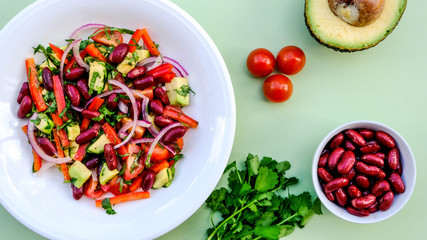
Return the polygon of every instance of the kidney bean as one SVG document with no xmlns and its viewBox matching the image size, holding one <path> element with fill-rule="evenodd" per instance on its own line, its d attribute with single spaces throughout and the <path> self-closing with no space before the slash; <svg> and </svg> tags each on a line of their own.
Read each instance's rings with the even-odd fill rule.
<svg viewBox="0 0 427 240">
<path fill-rule="evenodd" d="M 357 185 L 362 188 L 366 189 L 369 188 L 370 184 L 370 183 L 369 179 L 366 176 L 362 175 L 358 175 L 355 180 Z"/>
<path fill-rule="evenodd" d="M 375 155 L 383 159 L 385 158 L 385 154 L 381 152 L 376 152 L 378 153 L 374 153 Z"/>
<path fill-rule="evenodd" d="M 353 185 L 349 185 L 347 189 L 349 195 L 351 199 L 357 198 L 362 196 L 362 194 L 360 190 L 354 185 L 352 184 Z"/>
<path fill-rule="evenodd" d="M 79 188 L 75 187 L 74 184 L 71 184 L 71 185 L 73 196 L 74 199 L 77 200 L 81 199 L 81 196 L 82 198 L 84 192 L 83 189 L 84 189 L 83 186 Z"/>
<path fill-rule="evenodd" d="M 335 135 L 330 142 L 330 149 L 332 149 L 332 150 L 340 146 L 343 141 L 344 141 L 344 137 L 343 133 L 338 133 L 340 134 Z"/>
<path fill-rule="evenodd" d="M 118 101 L 117 94 L 113 93 L 114 94 L 110 94 L 107 99 L 107 108 L 112 111 L 116 109 L 118 105 Z"/>
<path fill-rule="evenodd" d="M 143 175 L 141 185 L 142 190 L 145 191 L 149 191 L 152 187 L 154 183 L 156 177 L 156 173 L 154 171 L 150 170 L 146 170 L 142 173 Z"/>
<path fill-rule="evenodd" d="M 378 167 L 370 165 L 366 165 L 365 163 L 359 161 L 359 162 L 356 163 L 356 171 L 362 174 L 369 176 L 377 176 L 380 171 L 380 169 Z"/>
<path fill-rule="evenodd" d="M 385 211 L 389 209 L 390 208 L 392 204 L 394 199 L 394 195 L 392 191 L 387 191 L 379 200 L 379 208 L 381 211 Z"/>
<path fill-rule="evenodd" d="M 142 76 L 146 73 L 146 67 L 144 66 L 140 66 L 136 67 L 130 71 L 128 73 L 126 77 L 130 79 L 134 79 L 138 78 Z"/>
<path fill-rule="evenodd" d="M 37 142 L 39 145 L 47 155 L 52 156 L 56 154 L 57 152 L 55 145 L 47 138 L 45 137 L 39 137 L 41 138 L 37 138 Z"/>
<path fill-rule="evenodd" d="M 365 154 L 361 156 L 360 160 L 367 164 L 374 165 L 381 168 L 384 166 L 384 159 L 377 156 L 378 155 L 372 154 Z"/>
<path fill-rule="evenodd" d="M 154 120 L 155 125 L 161 128 L 162 128 L 174 122 L 174 121 L 169 118 L 165 116 L 159 115 L 161 116 L 156 116 Z"/>
<path fill-rule="evenodd" d="M 332 192 L 340 188 L 342 188 L 348 185 L 349 184 L 349 180 L 347 178 L 341 177 L 339 177 L 332 180 L 327 183 L 326 184 L 324 189 L 326 193 L 331 192 Z"/>
<path fill-rule="evenodd" d="M 72 84 L 66 84 L 65 87 L 65 91 L 70 100 L 72 105 L 76 107 L 80 105 L 80 98 L 81 100 L 80 94 L 77 88 L 77 87 Z"/>
<path fill-rule="evenodd" d="M 371 193 L 372 194 L 377 197 L 381 196 L 382 194 L 390 190 L 390 185 L 388 181 L 383 179 L 382 179 L 380 180 L 379 180 L 373 184 L 370 191 Z"/>
<path fill-rule="evenodd" d="M 359 210 L 361 209 L 358 209 L 354 208 L 350 206 L 348 207 L 347 208 L 347 212 L 348 212 L 353 215 L 361 217 L 365 217 L 370 215 L 369 211 L 365 209 Z"/>
<path fill-rule="evenodd" d="M 153 92 L 155 97 L 161 101 L 165 106 L 170 104 L 168 96 L 166 92 L 163 88 L 159 87 L 155 87 Z"/>
<path fill-rule="evenodd" d="M 135 114 L 139 115 L 139 113 L 141 113 L 142 108 L 142 104 L 140 100 L 136 100 L 136 105 L 137 113 Z M 133 107 L 130 106 L 129 108 L 130 110 L 130 115 L 133 119 L 134 114 L 134 110 Z"/>
<path fill-rule="evenodd" d="M 326 196 L 328 200 L 332 201 L 333 203 L 335 200 L 335 194 L 334 196 L 333 192 L 328 192 L 330 193 L 325 193 Z"/>
<path fill-rule="evenodd" d="M 109 55 L 108 60 L 112 63 L 118 64 L 122 62 L 124 60 L 126 56 L 129 51 L 129 45 L 125 43 L 119 43 L 115 48 Z"/>
<path fill-rule="evenodd" d="M 53 90 L 53 79 L 51 70 L 47 67 L 44 67 L 42 71 L 42 80 L 43 86 L 44 86 L 46 90 L 51 91 Z"/>
<path fill-rule="evenodd" d="M 373 153 L 377 152 L 381 150 L 381 148 L 379 144 L 375 142 L 372 142 L 368 143 L 364 146 L 360 148 L 360 152 L 365 153 L 365 154 L 368 153 Z"/>
<path fill-rule="evenodd" d="M 352 181 L 355 176 L 356 176 L 356 172 L 354 168 L 353 168 L 346 174 L 342 175 L 342 177 L 344 177 L 348 179 L 350 180 L 348 181 Z"/>
<path fill-rule="evenodd" d="M 346 192 L 341 188 L 335 191 L 335 196 L 339 205 L 344 206 L 347 204 L 348 197 L 347 196 Z"/>
<path fill-rule="evenodd" d="M 24 96 L 19 107 L 17 112 L 17 116 L 20 118 L 25 118 L 27 114 L 31 113 L 32 107 L 32 100 L 30 96 L 28 95 L 26 96 Z"/>
<path fill-rule="evenodd" d="M 345 151 L 343 148 L 339 147 L 335 149 L 334 149 L 331 153 L 328 159 L 328 166 L 330 170 L 335 171 L 336 169 L 336 167 L 341 157 Z"/>
<path fill-rule="evenodd" d="M 356 148 L 355 144 L 348 140 L 345 140 L 344 143 L 344 148 L 347 150 L 354 151 Z"/>
<path fill-rule="evenodd" d="M 81 113 L 81 114 L 83 117 L 91 120 L 92 119 L 100 116 L 101 113 L 97 111 L 87 110 L 89 109 L 84 109 Z"/>
<path fill-rule="evenodd" d="M 403 170 L 401 161 L 399 161 L 399 163 L 398 167 L 395 172 L 399 174 L 400 175 L 402 175 L 402 172 Z"/>
<path fill-rule="evenodd" d="M 17 103 L 21 103 L 23 98 L 26 96 L 30 96 L 30 94 L 28 82 L 24 82 L 22 85 L 17 98 Z"/>
<path fill-rule="evenodd" d="M 361 209 L 365 209 L 369 207 L 375 203 L 376 202 L 376 198 L 374 195 L 370 194 L 368 194 L 368 195 L 356 198 L 351 201 L 351 203 L 354 208 Z"/>
<path fill-rule="evenodd" d="M 401 193 L 405 192 L 405 185 L 401 177 L 398 173 L 394 172 L 392 172 L 389 177 L 388 179 L 390 183 L 393 190 L 397 193 Z"/>
<path fill-rule="evenodd" d="M 71 81 L 76 80 L 80 78 L 86 73 L 86 69 L 82 67 L 73 67 L 75 68 L 68 69 L 65 73 L 64 75 L 65 79 Z"/>
<path fill-rule="evenodd" d="M 97 124 L 96 123 L 93 127 L 81 133 L 76 137 L 75 142 L 80 145 L 85 143 L 98 136 L 101 125 Z"/>
<path fill-rule="evenodd" d="M 319 178 L 324 180 L 326 182 L 332 181 L 333 177 L 326 169 L 319 167 L 317 171 L 318 175 Z"/>
<path fill-rule="evenodd" d="M 388 148 L 392 148 L 396 146 L 395 141 L 393 137 L 387 133 L 383 131 L 380 130 L 375 133 L 375 136 L 378 142 Z"/>
<path fill-rule="evenodd" d="M 186 128 L 182 126 L 178 126 L 178 127 L 173 128 L 166 132 L 162 138 L 163 142 L 166 144 L 170 144 L 176 141 L 180 138 L 184 136 L 187 129 Z"/>
<path fill-rule="evenodd" d="M 399 149 L 397 147 L 393 147 L 388 153 L 387 155 L 387 159 L 388 165 L 393 171 L 397 170 L 398 166 L 399 166 L 400 158 Z"/>
<path fill-rule="evenodd" d="M 90 169 L 91 169 L 97 166 L 99 162 L 99 159 L 97 157 L 93 157 L 95 158 L 92 158 L 85 163 L 85 166 Z"/>
<path fill-rule="evenodd" d="M 114 149 L 114 145 L 111 143 L 109 143 L 104 145 L 104 154 L 107 165 L 109 169 L 109 170 L 113 170 L 117 168 L 118 160 L 116 153 Z"/>
<path fill-rule="evenodd" d="M 149 87 L 154 85 L 155 83 L 155 81 L 153 75 L 149 74 L 150 75 L 146 75 L 133 81 L 134 87 L 140 90 L 143 90 Z"/>
<path fill-rule="evenodd" d="M 351 151 L 347 150 L 349 151 L 345 151 L 340 160 L 337 166 L 337 171 L 341 174 L 347 174 L 353 167 L 356 161 L 355 156 L 355 154 Z"/>
<path fill-rule="evenodd" d="M 386 176 L 386 174 L 381 168 L 379 172 L 375 177 L 375 178 L 380 179 L 384 179 Z"/>
<path fill-rule="evenodd" d="M 330 154 L 329 151 L 325 151 L 319 158 L 318 166 L 321 167 L 325 167 L 327 165 L 327 161 L 329 157 Z"/>
<path fill-rule="evenodd" d="M 361 136 L 366 140 L 370 140 L 374 138 L 374 136 L 375 132 L 373 130 L 369 129 L 359 129 L 358 131 Z"/>
<path fill-rule="evenodd" d="M 369 213 L 373 213 L 378 211 L 379 210 L 378 205 L 378 201 L 375 202 L 375 203 L 366 209 Z"/>
<path fill-rule="evenodd" d="M 85 100 L 89 100 L 91 97 L 91 95 L 89 93 L 89 89 L 88 84 L 86 79 L 82 78 L 83 79 L 78 80 L 76 84 L 76 86 L 79 91 Z"/>
<path fill-rule="evenodd" d="M 150 108 L 153 113 L 157 115 L 162 115 L 164 110 L 164 108 L 161 101 L 157 99 L 153 99 L 155 100 L 150 101 Z"/>
<path fill-rule="evenodd" d="M 359 146 L 364 146 L 365 144 L 366 143 L 364 138 L 356 131 L 352 129 L 348 129 L 345 131 L 345 135 L 354 143 Z"/>
</svg>

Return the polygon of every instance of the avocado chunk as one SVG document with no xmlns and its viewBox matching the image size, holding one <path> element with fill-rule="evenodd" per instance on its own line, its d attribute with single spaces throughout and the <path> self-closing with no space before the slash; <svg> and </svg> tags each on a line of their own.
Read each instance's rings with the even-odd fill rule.
<svg viewBox="0 0 427 240">
<path fill-rule="evenodd" d="M 72 141 L 76 141 L 75 140 L 78 135 L 80 135 L 80 127 L 78 123 L 73 122 L 73 123 L 68 124 L 66 128 L 67 132 L 67 136 L 68 140 Z"/>
<path fill-rule="evenodd" d="M 121 63 L 117 65 L 117 70 L 125 76 L 126 76 L 128 72 L 135 68 L 136 64 L 140 61 L 150 56 L 149 51 L 144 49 L 139 49 L 132 53 L 129 52 Z"/>
<path fill-rule="evenodd" d="M 119 174 L 119 171 L 117 169 L 111 170 L 110 171 L 106 163 L 104 161 L 104 163 L 101 170 L 99 178 L 100 184 L 105 185 L 107 183 L 117 175 Z"/>
<path fill-rule="evenodd" d="M 89 93 L 91 93 L 95 90 L 99 95 L 104 89 L 105 84 L 106 80 L 105 79 L 107 75 L 107 71 L 106 67 L 104 63 L 99 61 L 94 61 L 90 63 L 89 77 L 88 80 L 89 89 Z"/>
<path fill-rule="evenodd" d="M 188 81 L 186 78 L 180 77 L 175 77 L 169 83 L 165 83 L 166 91 L 167 94 L 171 105 L 180 106 L 182 106 L 189 105 L 190 101 L 190 99 L 189 94 L 191 90 L 189 86 L 188 85 Z"/>
<path fill-rule="evenodd" d="M 165 187 L 169 186 L 174 176 L 173 171 L 169 168 L 165 168 L 156 174 L 156 178 L 154 184 L 153 183 L 153 188 L 157 189 L 161 188 L 165 186 Z"/>
<path fill-rule="evenodd" d="M 111 143 L 105 134 L 102 134 L 97 140 L 90 145 L 89 146 L 87 150 L 88 153 L 100 154 L 104 152 L 104 145 L 109 144 L 107 143 Z"/>
<path fill-rule="evenodd" d="M 372 11 L 366 11 L 355 5 L 351 5 L 354 1 L 330 0 L 329 1 L 323 0 L 305 0 L 305 23 L 310 33 L 320 44 L 338 51 L 345 52 L 350 52 L 364 50 L 375 46 L 388 36 L 398 24 L 406 8 L 407 0 L 388 0 L 383 2 L 381 6 L 372 6 Z M 378 16 L 367 16 L 368 12 Z"/>
<path fill-rule="evenodd" d="M 55 125 L 54 124 L 54 123 L 46 114 L 42 113 L 40 113 L 35 121 L 35 126 L 41 131 L 47 134 L 50 134 Z"/>
<path fill-rule="evenodd" d="M 64 154 L 67 156 L 72 157 L 70 158 L 74 159 L 76 154 L 79 147 L 79 143 L 78 145 L 75 141 L 70 141 L 68 146 L 64 149 Z"/>
<path fill-rule="evenodd" d="M 75 187 L 79 188 L 90 178 L 92 173 L 91 172 L 84 164 L 79 161 L 76 161 L 70 166 L 69 170 L 69 174 Z"/>
</svg>

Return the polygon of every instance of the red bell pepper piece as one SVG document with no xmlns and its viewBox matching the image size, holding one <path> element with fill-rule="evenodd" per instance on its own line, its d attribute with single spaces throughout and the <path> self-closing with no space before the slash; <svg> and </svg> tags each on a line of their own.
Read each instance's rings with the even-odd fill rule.
<svg viewBox="0 0 427 240">
<path fill-rule="evenodd" d="M 106 58 L 94 44 L 93 43 L 88 45 L 87 45 L 85 49 L 88 53 L 90 55 L 96 59 L 99 60 L 106 62 L 107 62 L 107 60 Z"/>
<path fill-rule="evenodd" d="M 155 173 L 159 173 L 162 170 L 169 167 L 169 162 L 166 160 L 162 160 L 164 161 L 155 164 L 149 168 L 151 170 L 155 172 Z"/>
<path fill-rule="evenodd" d="M 105 100 L 101 98 L 97 97 L 96 96 L 88 107 L 87 109 L 93 111 L 98 111 L 100 107 L 101 107 Z M 82 121 L 80 128 L 82 132 L 83 131 L 87 129 L 89 125 L 91 120 L 86 118 L 85 117 Z"/>
<path fill-rule="evenodd" d="M 77 161 L 82 161 L 86 154 L 86 150 L 87 146 L 91 143 L 89 142 L 84 144 L 79 145 L 79 147 L 75 155 L 74 159 Z"/>
<path fill-rule="evenodd" d="M 105 192 L 101 189 L 98 189 L 98 181 L 94 181 L 92 177 L 91 176 L 87 183 L 85 183 L 84 188 L 84 194 L 88 197 L 94 199 L 101 197 Z"/>
<path fill-rule="evenodd" d="M 73 56 L 70 61 L 65 65 L 67 66 L 65 66 L 63 71 L 66 72 L 67 72 L 67 70 L 72 68 L 76 62 L 75 56 Z M 80 52 L 80 56 L 83 58 L 88 54 L 86 50 L 84 48 L 84 50 Z"/>
<path fill-rule="evenodd" d="M 137 176 L 134 180 L 129 188 L 129 189 L 131 192 L 135 192 L 141 185 L 143 179 L 141 178 L 143 177 L 141 174 Z"/>
<path fill-rule="evenodd" d="M 146 29 L 144 28 L 145 29 L 141 29 L 142 33 L 142 39 L 145 45 L 149 51 L 151 55 L 155 56 L 159 56 L 160 54 L 160 53 L 157 48 L 154 42 L 153 42 Z"/>
<path fill-rule="evenodd" d="M 65 157 L 64 153 L 61 146 L 58 133 L 57 134 L 56 130 L 52 130 L 53 134 L 57 151 L 59 157 L 63 158 L 64 157 Z M 66 163 L 62 163 L 60 166 L 64 177 L 64 181 L 70 181 L 71 179 L 71 178 L 68 171 L 68 167 Z"/>
<path fill-rule="evenodd" d="M 58 59 L 61 60 L 61 59 L 63 55 L 64 51 L 58 47 L 50 43 L 49 44 L 49 45 L 55 54 Z M 68 63 L 68 59 L 66 57 L 64 63 L 66 64 Z"/>
<path fill-rule="evenodd" d="M 170 118 L 180 122 L 192 128 L 196 128 L 198 126 L 198 122 L 190 117 L 183 113 L 178 112 L 171 109 L 165 109 L 163 113 L 163 115 Z"/>
<path fill-rule="evenodd" d="M 154 78 L 157 78 L 163 75 L 167 74 L 172 73 L 173 65 L 169 64 L 168 62 L 150 70 L 145 74 L 149 75 L 149 74 L 153 75 Z"/>
<path fill-rule="evenodd" d="M 61 144 L 64 148 L 65 147 L 69 146 L 69 141 L 67 135 L 67 134 L 64 129 L 61 129 L 57 130 Z M 52 119 L 55 124 L 57 129 L 64 124 L 61 118 L 59 118 L 59 116 L 54 113 L 51 113 L 51 115 Z"/>
<path fill-rule="evenodd" d="M 129 44 L 129 52 L 133 53 L 136 49 L 138 45 L 138 43 L 142 37 L 143 33 L 142 29 L 137 29 L 132 36 L 130 40 L 128 46 Z"/>
<path fill-rule="evenodd" d="M 57 111 L 58 115 L 61 114 L 66 107 L 66 104 L 64 94 L 64 90 L 60 79 L 59 76 L 55 75 L 54 77 L 53 75 L 53 88 L 56 101 L 57 105 Z"/>
<path fill-rule="evenodd" d="M 102 126 L 102 128 L 103 130 L 110 142 L 116 145 L 122 142 L 115 130 L 108 122 L 105 122 Z M 122 158 L 127 158 L 128 153 L 128 149 L 123 145 L 117 149 L 118 154 L 125 156 Z"/>
<path fill-rule="evenodd" d="M 146 199 L 150 197 L 150 193 L 147 191 L 140 191 L 138 192 L 131 192 L 119 195 L 109 198 L 111 206 L 112 205 L 113 205 L 124 202 L 135 200 Z M 105 199 L 100 199 L 95 201 L 96 207 L 102 207 L 102 201 Z"/>
<path fill-rule="evenodd" d="M 37 77 L 37 71 L 35 63 L 34 58 L 29 58 L 25 60 L 28 80 L 30 92 L 31 97 L 38 111 L 41 112 L 45 111 L 48 107 L 43 99 L 42 90 L 39 85 L 39 83 Z"/>
</svg>

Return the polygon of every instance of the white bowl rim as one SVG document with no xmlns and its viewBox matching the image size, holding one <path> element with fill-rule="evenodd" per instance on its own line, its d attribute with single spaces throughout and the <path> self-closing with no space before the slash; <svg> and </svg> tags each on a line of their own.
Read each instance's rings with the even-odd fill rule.
<svg viewBox="0 0 427 240">
<path fill-rule="evenodd" d="M 403 208 L 409 200 L 415 188 L 416 176 L 416 162 L 412 151 L 409 145 L 403 137 L 396 131 L 390 127 L 380 122 L 368 120 L 356 120 L 341 124 L 326 135 L 319 144 L 314 155 L 312 165 L 312 181 L 317 195 L 325 207 L 332 213 L 338 217 L 350 222 L 364 224 L 379 222 L 387 219 L 393 216 Z M 323 192 L 318 179 L 317 168 L 318 170 L 318 160 L 326 144 L 338 133 L 346 129 L 356 129 L 359 128 L 368 128 L 376 130 L 383 130 L 395 138 L 396 143 L 399 147 L 399 149 L 403 147 L 407 150 L 407 158 L 401 165 L 408 164 L 408 163 L 413 166 L 410 170 L 405 168 L 401 178 L 405 180 L 405 192 L 398 196 L 403 199 L 398 206 L 393 206 L 385 212 L 378 211 L 367 217 L 360 217 L 350 214 L 342 207 L 335 203 L 328 200 Z M 406 175 L 413 176 L 410 179 L 405 179 Z"/>
</svg>

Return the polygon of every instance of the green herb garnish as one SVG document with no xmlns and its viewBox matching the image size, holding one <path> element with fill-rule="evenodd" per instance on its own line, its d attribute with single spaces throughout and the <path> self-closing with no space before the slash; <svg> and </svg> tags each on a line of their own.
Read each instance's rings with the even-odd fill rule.
<svg viewBox="0 0 427 240">
<path fill-rule="evenodd" d="M 111 215 L 115 215 L 116 213 L 114 209 L 113 209 L 109 198 L 106 198 L 102 200 L 102 205 L 103 209 L 105 209 L 107 214 Z"/>
<path fill-rule="evenodd" d="M 296 226 L 303 228 L 314 214 L 322 214 L 319 199 L 317 198 L 312 202 L 310 193 L 304 192 L 299 195 L 295 195 L 291 194 L 286 197 L 282 196 L 287 187 L 298 183 L 298 179 L 294 177 L 286 178 L 285 173 L 290 167 L 289 161 L 278 162 L 269 157 L 265 157 L 261 160 L 256 156 L 249 154 L 245 162 L 245 167 L 242 171 L 238 169 L 236 161 L 229 164 L 224 172 L 231 170 L 228 177 L 228 189 L 223 187 L 214 190 L 206 201 L 206 206 L 212 210 L 211 220 L 214 227 L 207 230 L 208 240 L 231 239 L 277 239 L 291 234 Z M 221 213 L 223 219 L 215 225 L 212 217 L 215 212 Z"/>
</svg>

